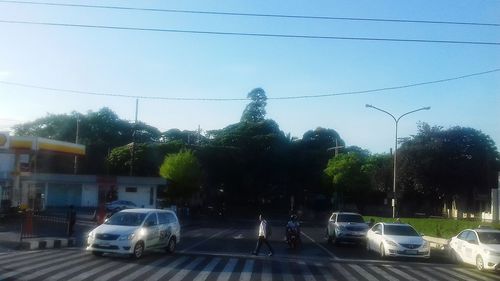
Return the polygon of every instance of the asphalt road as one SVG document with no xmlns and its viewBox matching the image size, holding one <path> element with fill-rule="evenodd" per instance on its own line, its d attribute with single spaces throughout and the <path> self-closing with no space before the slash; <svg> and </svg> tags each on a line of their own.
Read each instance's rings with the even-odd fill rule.
<svg viewBox="0 0 500 281">
<path fill-rule="evenodd" d="M 288 280 L 392 280 L 444 280 L 448 281 L 463 280 L 500 280 L 499 274 L 478 272 L 472 267 L 451 264 L 443 257 L 434 257 L 425 261 L 409 259 L 380 259 L 374 255 L 367 254 L 363 247 L 348 244 L 337 246 L 328 244 L 324 238 L 324 226 L 303 226 L 303 243 L 299 249 L 290 250 L 284 242 L 284 223 L 273 222 L 273 234 L 271 244 L 275 251 L 275 256 L 267 257 L 268 250 L 264 245 L 259 256 L 250 255 L 256 246 L 257 221 L 204 221 L 183 228 L 181 242 L 173 256 L 161 251 L 147 253 L 140 261 L 121 256 L 112 256 L 96 257 L 85 251 L 83 247 L 30 251 L 15 251 L 0 253 L 0 280 L 184 280 Z M 83 224 L 77 229 L 83 233 L 90 229 Z"/>
</svg>

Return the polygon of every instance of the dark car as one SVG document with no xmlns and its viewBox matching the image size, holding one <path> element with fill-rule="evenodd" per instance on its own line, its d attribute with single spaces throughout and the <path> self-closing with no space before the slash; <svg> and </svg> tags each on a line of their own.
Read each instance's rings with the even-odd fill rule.
<svg viewBox="0 0 500 281">
<path fill-rule="evenodd" d="M 136 204 L 130 201 L 124 200 L 117 200 L 112 202 L 106 203 L 106 210 L 110 212 L 117 212 L 121 210 L 135 208 L 137 208 Z"/>
</svg>

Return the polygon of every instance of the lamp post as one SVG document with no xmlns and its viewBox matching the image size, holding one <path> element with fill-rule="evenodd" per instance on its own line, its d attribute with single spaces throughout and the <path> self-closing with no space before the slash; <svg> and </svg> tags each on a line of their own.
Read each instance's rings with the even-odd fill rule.
<svg viewBox="0 0 500 281">
<path fill-rule="evenodd" d="M 397 170 L 397 149 L 398 129 L 398 124 L 400 119 L 405 116 L 418 111 L 425 110 L 430 110 L 430 107 L 424 107 L 414 110 L 408 112 L 403 114 L 397 118 L 392 114 L 384 110 L 369 104 L 365 104 L 367 108 L 372 108 L 387 114 L 392 117 L 395 122 L 395 139 L 394 154 L 393 175 L 393 189 L 392 210 L 392 217 L 395 218 L 396 214 L 396 192 Z"/>
</svg>

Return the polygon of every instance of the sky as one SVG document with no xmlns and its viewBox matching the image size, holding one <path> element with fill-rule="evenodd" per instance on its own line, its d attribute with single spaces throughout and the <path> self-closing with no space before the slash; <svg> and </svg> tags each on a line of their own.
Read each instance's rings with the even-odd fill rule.
<svg viewBox="0 0 500 281">
<path fill-rule="evenodd" d="M 395 122 L 389 115 L 364 106 L 370 104 L 393 114 L 396 118 L 410 111 L 429 106 L 430 110 L 419 111 L 405 116 L 399 121 L 398 136 L 404 138 L 417 134 L 419 121 L 446 129 L 455 126 L 475 128 L 490 136 L 499 147 L 500 136 L 500 44 L 481 44 L 413 42 L 248 36 L 75 27 L 70 25 L 127 27 L 164 30 L 317 36 L 324 37 L 422 39 L 426 40 L 500 43 L 500 1 L 445 0 L 441 1 L 351 1 L 73 1 L 46 0 L 33 2 L 95 5 L 231 13 L 298 15 L 345 18 L 396 19 L 424 21 L 493 23 L 497 25 L 442 24 L 238 16 L 191 13 L 180 13 L 25 4 L 0 1 L 0 131 L 10 131 L 13 125 L 34 120 L 50 114 L 96 111 L 107 106 L 123 119 L 134 120 L 136 100 L 132 97 L 100 96 L 40 89 L 53 88 L 85 92 L 150 97 L 161 97 L 165 99 L 139 98 L 138 119 L 163 131 L 170 129 L 197 130 L 198 126 L 204 131 L 223 128 L 239 121 L 248 100 L 173 100 L 168 98 L 219 99 L 244 99 L 253 88 L 262 87 L 268 96 L 267 117 L 276 121 L 284 133 L 300 138 L 306 131 L 321 127 L 336 130 L 348 146 L 358 146 L 374 153 L 387 153 L 394 145 Z M 491 70 L 497 71 L 445 82 L 390 90 L 353 94 L 359 91 L 394 87 L 458 77 Z M 67 24 L 62 26 L 13 23 L 13 21 Z M 296 99 L 276 99 L 283 97 L 326 95 L 331 96 Z M 15 86 L 4 82 L 37 86 L 41 88 Z"/>
</svg>

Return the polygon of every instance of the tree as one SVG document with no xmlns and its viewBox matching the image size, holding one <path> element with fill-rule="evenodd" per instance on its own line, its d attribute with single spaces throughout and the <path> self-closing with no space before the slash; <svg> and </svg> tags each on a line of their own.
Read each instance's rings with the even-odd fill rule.
<svg viewBox="0 0 500 281">
<path fill-rule="evenodd" d="M 243 113 L 240 122 L 259 122 L 265 119 L 266 112 L 265 108 L 267 104 L 267 98 L 266 94 L 264 90 L 260 88 L 256 88 L 251 91 L 246 97 L 252 100 L 246 107 Z"/>
<path fill-rule="evenodd" d="M 341 195 L 340 198 L 346 197 L 350 197 L 352 202 L 359 205 L 361 201 L 363 193 L 366 194 L 369 189 L 369 179 L 363 168 L 363 167 L 366 162 L 366 156 L 356 152 L 351 152 L 338 155 L 329 160 L 324 172 L 331 180 L 333 191 L 334 192 Z M 340 202 L 340 208 L 342 208 L 342 202 Z"/>
<path fill-rule="evenodd" d="M 168 187 L 167 191 L 170 196 L 177 199 L 186 200 L 190 198 L 194 194 L 199 191 L 201 180 L 201 168 L 197 158 L 191 150 L 183 150 L 178 153 L 167 155 L 163 163 L 160 167 L 160 175 L 168 181 Z"/>
<path fill-rule="evenodd" d="M 494 143 L 490 137 L 475 129 L 462 127 L 455 127 L 445 130 L 440 127 L 432 127 L 423 122 L 419 127 L 419 133 L 403 144 L 398 153 L 398 180 L 399 184 L 397 189 L 402 191 L 404 198 L 408 203 L 408 209 L 427 208 L 440 215 L 441 207 L 444 202 L 450 203 L 454 199 L 459 198 L 469 211 L 481 211 L 474 203 L 474 199 L 479 194 L 489 194 L 491 188 L 497 187 L 497 177 L 500 166 L 500 156 Z"/>
</svg>

